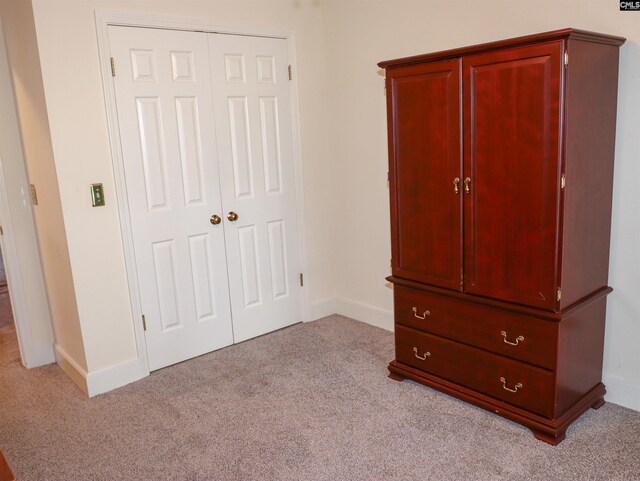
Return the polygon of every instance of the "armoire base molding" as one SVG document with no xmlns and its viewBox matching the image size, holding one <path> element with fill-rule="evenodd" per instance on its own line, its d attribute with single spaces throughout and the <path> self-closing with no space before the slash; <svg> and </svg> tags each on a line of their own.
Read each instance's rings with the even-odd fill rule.
<svg viewBox="0 0 640 481">
<path fill-rule="evenodd" d="M 549 419 L 532 413 L 478 392 L 421 371 L 394 360 L 388 366 L 390 379 L 401 381 L 409 379 L 475 405 L 528 427 L 536 438 L 552 445 L 557 445 L 565 438 L 567 428 L 579 417 L 590 408 L 597 409 L 603 405 L 606 392 L 605 386 L 601 382 L 597 385 L 562 415 L 557 418 Z"/>
</svg>

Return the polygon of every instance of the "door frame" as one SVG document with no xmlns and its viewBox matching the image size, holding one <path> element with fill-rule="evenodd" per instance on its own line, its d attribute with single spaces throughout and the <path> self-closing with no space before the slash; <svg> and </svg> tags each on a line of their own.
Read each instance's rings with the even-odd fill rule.
<svg viewBox="0 0 640 481">
<path fill-rule="evenodd" d="M 150 374 L 145 337 L 142 322 L 142 308 L 135 262 L 135 254 L 124 167 L 118 123 L 115 87 L 112 78 L 110 63 L 110 49 L 108 31 L 108 26 L 121 26 L 242 35 L 279 38 L 287 41 L 288 63 L 296 70 L 295 33 L 287 29 L 202 22 L 200 19 L 114 12 L 95 10 L 95 18 L 102 80 L 116 196 L 118 208 L 126 270 L 137 352 L 141 367 L 145 375 Z M 300 266 L 302 274 L 308 272 L 308 259 L 305 224 L 302 161 L 297 76 L 290 81 L 290 93 L 293 142 L 293 157 L 295 180 Z M 310 320 L 309 285 L 306 281 L 300 292 L 300 317 L 303 322 Z"/>
<path fill-rule="evenodd" d="M 8 127 L 8 141 L 0 151 L 0 212 L 0 225 L 3 232 L 0 236 L 0 241 L 5 268 L 12 314 L 22 365 L 26 368 L 32 368 L 56 362 L 54 352 L 54 339 L 48 295 L 43 270 L 33 207 L 29 194 L 29 177 L 24 156 L 22 133 L 15 95 L 14 80 L 8 67 L 9 57 L 3 35 L 3 27 L 0 21 L 0 62 L 7 71 L 2 73 L 0 99 L 6 102 L 7 117 L 3 123 Z M 45 310 L 41 313 L 44 317 L 36 320 L 30 313 L 30 301 L 40 302 Z M 29 291 L 25 280 L 31 275 L 41 280 L 42 284 Z M 20 261 L 26 256 L 36 257 L 37 264 L 30 267 Z M 34 336 L 33 328 L 38 325 L 44 329 L 39 339 Z M 17 236 L 15 225 L 28 230 Z M 32 241 L 31 245 L 24 245 L 24 239 Z M 18 195 L 18 199 L 10 197 Z"/>
<path fill-rule="evenodd" d="M 0 225 L 1 230 L 0 241 L 8 288 L 14 323 L 22 365 L 26 368 L 34 367 L 55 362 L 53 355 L 53 348 L 44 356 L 32 340 L 23 280 L 18 255 L 18 245 L 15 238 L 13 225 L 6 188 L 2 158 L 0 157 Z M 28 205 L 29 217 L 32 217 L 31 206 Z"/>
</svg>

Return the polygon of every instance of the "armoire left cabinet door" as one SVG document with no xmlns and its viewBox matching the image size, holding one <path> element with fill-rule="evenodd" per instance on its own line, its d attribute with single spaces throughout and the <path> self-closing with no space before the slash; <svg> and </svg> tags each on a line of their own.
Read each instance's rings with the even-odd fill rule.
<svg viewBox="0 0 640 481">
<path fill-rule="evenodd" d="M 445 288 L 461 290 L 462 270 L 461 210 L 462 206 L 460 106 L 460 59 L 453 59 L 387 70 L 387 93 L 390 148 L 390 169 L 392 252 L 392 267 L 394 276 L 406 278 Z"/>
<path fill-rule="evenodd" d="M 465 57 L 463 61 L 464 111 L 464 177 L 468 186 L 464 194 L 465 292 L 541 308 L 554 309 L 556 305 L 558 253 L 558 227 L 560 207 L 560 122 L 562 90 L 562 41 L 508 49 Z"/>
</svg>

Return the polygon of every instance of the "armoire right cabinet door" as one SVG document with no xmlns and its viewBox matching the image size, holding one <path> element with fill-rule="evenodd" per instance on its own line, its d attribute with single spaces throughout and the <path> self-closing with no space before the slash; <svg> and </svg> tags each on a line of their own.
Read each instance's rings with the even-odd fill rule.
<svg viewBox="0 0 640 481">
<path fill-rule="evenodd" d="M 464 163 L 465 190 L 464 199 L 464 288 L 466 292 L 515 303 L 553 310 L 556 306 L 560 188 L 561 106 L 563 69 L 561 40 L 536 45 L 513 48 L 465 57 L 463 61 Z"/>
</svg>

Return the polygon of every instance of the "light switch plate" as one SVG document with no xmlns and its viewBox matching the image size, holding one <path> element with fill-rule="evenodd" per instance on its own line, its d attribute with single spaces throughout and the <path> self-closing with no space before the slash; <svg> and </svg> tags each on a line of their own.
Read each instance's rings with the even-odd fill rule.
<svg viewBox="0 0 640 481">
<path fill-rule="evenodd" d="M 91 192 L 92 206 L 95 207 L 104 206 L 105 204 L 103 185 L 102 183 L 97 183 L 95 184 L 91 184 Z"/>
<path fill-rule="evenodd" d="M 34 206 L 37 206 L 38 204 L 38 200 L 37 195 L 36 188 L 34 184 L 30 184 L 30 193 L 31 201 Z"/>
</svg>

